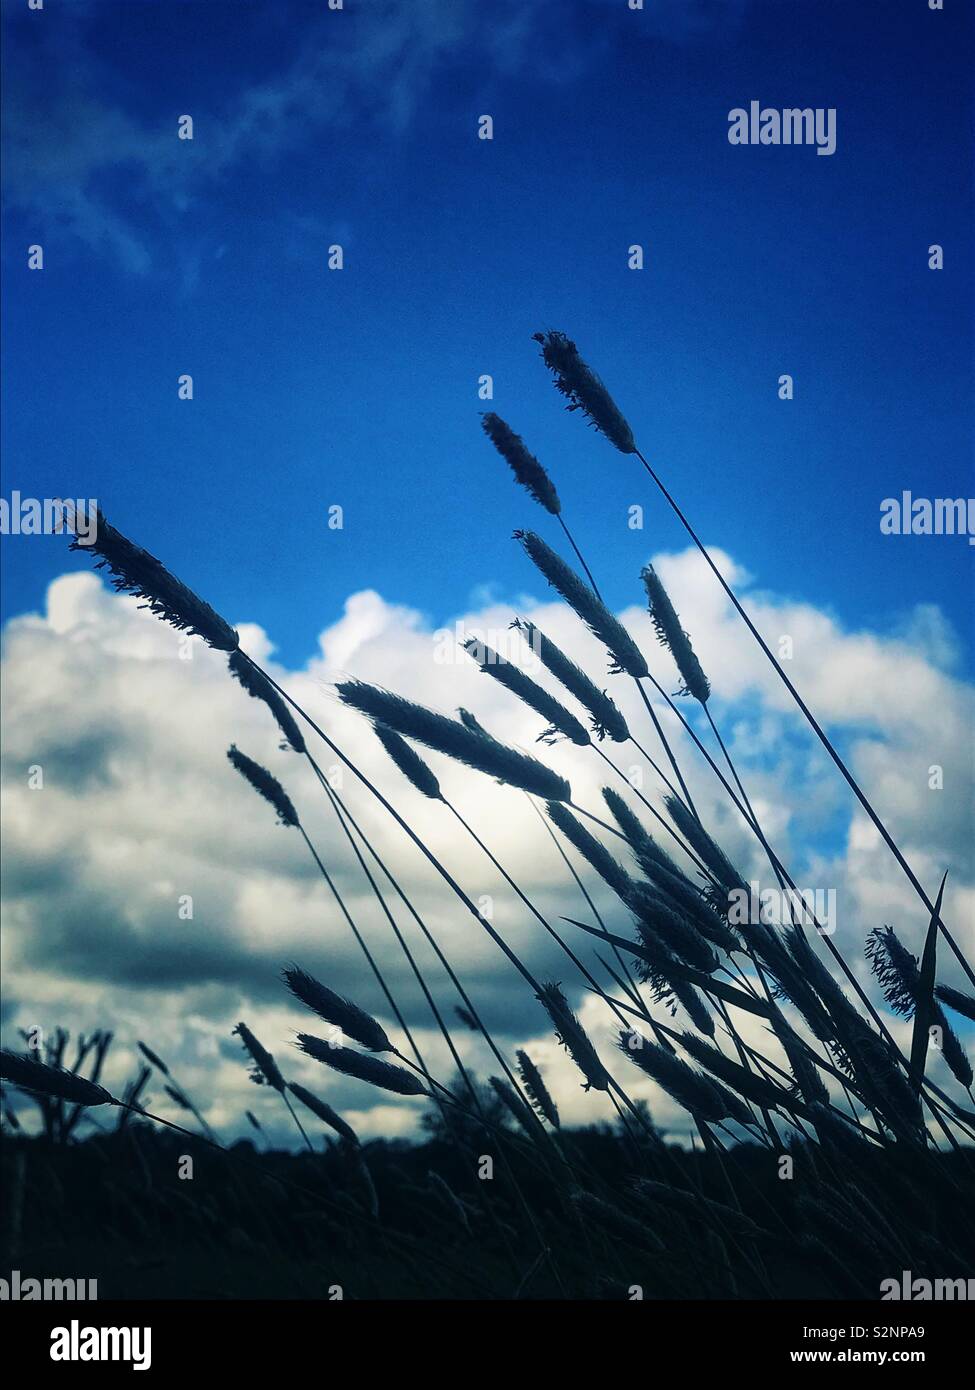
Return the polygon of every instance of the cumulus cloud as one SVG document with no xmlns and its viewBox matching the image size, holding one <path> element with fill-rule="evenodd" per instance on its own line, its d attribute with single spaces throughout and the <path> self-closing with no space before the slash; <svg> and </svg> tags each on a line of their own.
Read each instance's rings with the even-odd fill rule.
<svg viewBox="0 0 975 1390">
<path fill-rule="evenodd" d="M 324 1070 L 289 1046 L 295 1029 L 310 1022 L 286 995 L 278 973 L 292 959 L 372 1011 L 398 1036 L 385 999 L 298 832 L 282 826 L 225 759 L 231 741 L 280 778 L 434 1071 L 448 1079 L 452 1066 L 409 967 L 305 759 L 286 750 L 266 710 L 227 675 L 224 658 L 170 630 L 89 573 L 73 573 L 51 583 L 44 612 L 11 619 L 4 633 L 4 1029 L 8 1043 L 19 1026 L 112 1027 L 119 1040 L 115 1082 L 122 1084 L 139 1036 L 165 1057 L 220 1131 L 235 1133 L 250 1107 L 283 1139 L 287 1118 L 277 1098 L 250 1085 L 232 1027 L 244 1017 L 294 1078 L 325 1095 L 367 1135 L 411 1132 L 423 1103 L 395 1102 Z M 514 652 L 513 614 L 529 617 L 599 680 L 606 671 L 606 654 L 564 606 L 527 596 L 516 610 L 491 598 L 461 616 L 450 634 L 432 632 L 417 611 L 369 591 L 353 594 L 319 637 L 318 654 L 300 671 L 274 665 L 272 635 L 238 622 L 244 643 L 385 793 L 538 977 L 561 980 L 611 1068 L 634 1094 L 648 1097 L 657 1121 L 682 1133 L 688 1120 L 614 1049 L 614 1022 L 529 910 L 446 808 L 421 797 L 392 766 L 368 725 L 336 699 L 333 683 L 349 673 L 448 712 L 468 706 L 495 736 L 538 755 L 570 780 L 576 803 L 598 813 L 612 772 L 591 750 L 536 745 L 541 721 L 475 666 L 453 639 L 473 633 Z M 754 592 L 732 556 L 714 552 L 772 645 L 791 639 L 791 674 L 840 746 L 928 889 L 949 869 L 946 915 L 962 938 L 975 906 L 972 861 L 971 690 L 952 674 L 954 638 L 938 612 L 907 615 L 899 636 L 845 631 L 837 617 L 775 594 Z M 889 921 L 917 954 L 926 924 L 924 910 L 693 551 L 653 557 L 712 680 L 714 710 L 761 820 L 800 885 L 837 891 L 836 943 L 865 980 L 862 942 L 869 928 Z M 507 1055 L 524 1044 L 543 1068 L 568 1123 L 614 1118 L 601 1098 L 587 1093 L 519 976 L 372 797 L 324 746 L 310 739 L 315 756 L 446 952 Z M 589 941 L 560 917 L 590 915 L 528 798 L 430 754 L 444 791 L 540 912 L 604 980 Z M 747 877 L 770 886 L 760 851 L 664 702 L 654 698 L 703 818 Z M 391 893 L 389 904 L 448 1018 L 457 998 L 412 921 Z M 635 607 L 621 614 L 667 691 L 679 685 L 669 654 L 657 646 L 647 613 Z M 658 808 L 661 783 L 634 746 L 607 745 L 606 753 Z M 659 754 L 640 701 L 626 678 L 603 678 L 650 755 Z M 578 869 L 610 928 L 630 935 L 627 914 L 585 866 Z M 479 1039 L 460 1028 L 461 1055 L 482 1075 L 497 1069 Z M 747 1037 L 768 1051 L 769 1037 L 758 1020 L 743 1020 Z M 710 748 L 706 727 L 686 699 L 680 705 Z M 941 977 L 959 982 L 946 952 Z"/>
</svg>

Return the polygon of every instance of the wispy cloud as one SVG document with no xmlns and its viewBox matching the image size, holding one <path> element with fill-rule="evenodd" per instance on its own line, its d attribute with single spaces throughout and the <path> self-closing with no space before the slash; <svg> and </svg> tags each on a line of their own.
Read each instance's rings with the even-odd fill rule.
<svg viewBox="0 0 975 1390">
<path fill-rule="evenodd" d="M 282 163 L 295 148 L 352 134 L 363 147 L 372 129 L 392 140 L 405 131 L 437 82 L 440 98 L 458 86 L 486 101 L 496 84 L 521 74 L 543 88 L 572 83 L 618 41 L 692 41 L 737 25 L 748 0 L 652 0 L 644 13 L 621 12 L 595 0 L 569 9 L 539 0 L 407 0 L 377 0 L 339 12 L 279 6 L 276 67 L 256 83 L 239 64 L 239 86 L 218 102 L 190 83 L 188 112 L 172 110 L 172 83 L 156 96 L 117 79 L 127 71 L 123 45 L 107 56 L 103 30 L 95 43 L 96 27 L 106 14 L 99 0 L 91 0 L 43 24 L 7 17 L 5 198 L 8 216 L 21 216 L 33 238 L 64 237 L 65 243 L 114 259 L 126 271 L 139 275 L 170 261 L 177 240 L 182 288 L 191 291 L 200 270 L 200 255 L 184 246 L 223 199 L 240 216 L 230 192 L 234 175 L 245 166 L 265 167 L 282 188 L 288 185 Z M 234 53 L 262 43 L 258 18 L 237 5 L 212 9 L 213 23 L 227 26 L 229 73 L 234 73 Z M 159 64 L 178 70 L 185 60 L 178 27 Z M 177 139 L 177 116 L 191 113 L 195 126 L 193 142 Z"/>
<path fill-rule="evenodd" d="M 39 237 L 61 232 L 90 250 L 116 258 L 124 269 L 139 274 L 149 271 L 163 242 L 198 216 L 205 196 L 219 200 L 229 178 L 246 163 L 282 174 L 280 163 L 295 146 L 353 129 L 359 132 L 378 127 L 394 135 L 405 130 L 442 63 L 462 56 L 487 58 L 487 70 L 514 71 L 523 61 L 542 12 L 537 0 L 497 5 L 490 16 L 473 0 L 426 0 L 403 5 L 382 0 L 365 9 L 309 15 L 307 9 L 296 10 L 291 23 L 297 38 L 275 72 L 255 84 L 242 77 L 238 91 L 218 107 L 195 89 L 192 111 L 146 110 L 145 100 L 110 100 L 104 92 L 117 90 L 111 63 L 93 47 L 89 25 L 101 15 L 95 2 L 66 21 L 39 26 L 9 25 L 5 189 L 8 212 L 23 214 Z M 247 14 L 222 12 L 236 42 L 246 47 L 249 34 Z M 193 142 L 177 139 L 177 116 L 191 113 L 195 125 Z"/>
</svg>

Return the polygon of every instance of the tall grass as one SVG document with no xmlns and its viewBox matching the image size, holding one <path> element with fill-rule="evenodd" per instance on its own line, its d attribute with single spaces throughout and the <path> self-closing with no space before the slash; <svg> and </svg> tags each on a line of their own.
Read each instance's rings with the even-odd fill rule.
<svg viewBox="0 0 975 1390">
<path fill-rule="evenodd" d="M 948 1278 L 975 1245 L 966 1149 L 975 1135 L 971 1064 L 948 1016 L 975 1017 L 975 999 L 936 975 L 938 933 L 975 980 L 942 910 L 944 884 L 935 904 L 650 463 L 607 389 L 564 333 L 537 334 L 559 393 L 624 455 L 637 457 L 661 491 L 928 909 L 931 925 L 919 963 L 889 925 L 874 924 L 865 949 L 881 998 L 815 919 L 774 925 L 731 917 L 731 897 L 747 880 L 701 817 L 688 789 L 695 778 L 711 779 L 768 858 L 780 886 L 795 888 L 794 876 L 769 841 L 711 712 L 713 683 L 658 574 L 648 565 L 639 573 L 654 630 L 681 675 L 676 699 L 667 693 L 648 653 L 603 602 L 588 564 L 565 524 L 556 484 L 517 434 L 493 413 L 482 426 L 518 482 L 569 539 L 585 580 L 534 530 L 516 533 L 528 558 L 606 651 L 609 680 L 633 680 L 670 768 L 657 767 L 663 796 L 604 788 L 607 821 L 573 801 L 572 785 L 543 760 L 497 740 L 468 710 L 455 718 L 353 677 L 337 685 L 338 699 L 370 723 L 390 760 L 390 791 L 364 774 L 333 736 L 240 647 L 236 631 L 150 555 L 99 518 L 92 553 L 119 591 L 139 595 L 156 616 L 230 654 L 230 673 L 267 708 L 309 779 L 296 798 L 320 794 L 414 977 L 459 1079 L 436 1076 L 359 923 L 278 778 L 232 745 L 228 756 L 238 772 L 306 842 L 367 963 L 362 998 L 375 986 L 376 1007 L 349 1000 L 295 964 L 283 973 L 294 1002 L 331 1027 L 332 1037 L 299 1031 L 296 1055 L 320 1065 L 323 1088 L 334 1073 L 390 1104 L 426 1101 L 457 1166 L 450 1179 L 431 1169 L 423 1192 L 447 1245 L 461 1241 L 502 1252 L 509 1266 L 497 1296 L 520 1296 L 538 1279 L 561 1296 L 589 1296 L 637 1258 L 650 1285 L 686 1297 L 702 1282 L 721 1296 L 775 1296 L 781 1260 L 811 1261 L 828 1294 L 872 1295 L 883 1260 Z M 612 1172 L 595 1165 L 564 1122 L 566 1102 L 523 1047 L 510 1057 L 454 961 L 387 866 L 388 850 L 404 835 L 443 888 L 443 911 L 463 908 L 501 951 L 537 1010 L 537 1025 L 564 1047 L 582 1084 L 619 1128 Z M 600 756 L 621 777 L 600 743 L 640 743 L 599 673 L 585 672 L 530 621 L 515 624 L 579 714 L 515 663 L 473 638 L 466 649 L 484 672 L 543 720 L 539 738 Z M 445 780 L 415 745 L 467 770 L 473 798 L 484 775 L 533 802 L 560 857 L 565 922 L 579 931 L 572 945 L 538 908 L 444 790 Z M 561 953 L 563 978 L 545 982 L 476 904 L 471 890 L 394 802 L 407 779 L 435 815 L 452 814 Z M 383 1210 L 355 1130 L 327 1101 L 285 1075 L 249 1028 L 238 1029 L 256 1076 L 280 1094 L 301 1128 L 288 1095 L 332 1130 L 362 1219 L 384 1224 Z M 99 1083 L 53 1065 L 3 1054 L 2 1077 L 58 1106 L 120 1105 Z M 626 1086 L 649 1083 L 667 1098 L 705 1148 L 689 1167 Z M 617 1029 L 618 1045 L 605 1056 L 569 998 L 580 990 Z M 787 1220 L 772 1180 L 772 1167 L 785 1156 L 801 1159 L 803 1177 Z M 505 1206 L 485 1202 L 475 1169 L 487 1151 L 501 1161 Z M 313 755 L 321 744 L 353 775 L 353 792 L 333 790 Z M 375 800 L 386 816 L 384 837 L 364 834 L 354 798 Z M 914 1020 L 914 1047 L 905 1052 L 879 1008 Z M 687 736 L 680 759 L 643 682 Z M 683 695 L 716 740 L 725 772 L 678 703 Z M 487 1052 L 502 1074 L 478 1086 L 469 1059 Z M 930 1073 L 930 1028 L 953 1081 L 941 1086 Z M 399 914 L 433 951 L 438 970 L 419 962 Z M 851 1235 L 848 1207 L 865 1213 L 863 1239 Z M 168 1068 L 146 1043 L 139 1046 L 151 1066 L 168 1078 Z M 440 994 L 448 985 L 460 1029 L 449 1022 Z M 599 913 L 597 883 L 614 905 Z M 927 1212 L 917 1193 L 935 1193 Z"/>
</svg>

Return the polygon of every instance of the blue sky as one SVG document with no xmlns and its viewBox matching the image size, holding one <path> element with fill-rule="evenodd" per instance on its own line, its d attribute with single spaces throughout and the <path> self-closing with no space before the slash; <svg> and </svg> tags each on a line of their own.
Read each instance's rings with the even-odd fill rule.
<svg viewBox="0 0 975 1390">
<path fill-rule="evenodd" d="M 652 551 L 685 544 L 639 469 L 561 409 L 530 336 L 541 327 L 567 330 L 602 375 L 706 541 L 726 548 L 765 586 L 833 610 L 846 625 L 891 630 L 914 603 L 939 603 L 962 635 L 971 629 L 970 549 L 963 538 L 880 536 L 879 503 L 888 495 L 958 496 L 972 492 L 972 183 L 964 152 L 971 123 L 971 7 L 931 13 L 923 2 L 651 4 L 643 15 L 616 3 L 392 6 L 353 0 L 338 14 L 317 3 L 102 3 L 32 14 L 5 2 L 8 133 L 5 258 L 5 494 L 96 496 L 111 520 L 166 561 L 230 618 L 261 622 L 289 662 L 304 659 L 349 592 L 368 587 L 446 622 L 486 583 L 500 598 L 539 586 L 509 533 L 546 520 L 513 485 L 478 429 L 478 411 L 496 408 L 552 471 L 572 526 L 601 570 L 612 603 L 639 601 L 638 568 Z M 756 98 L 767 106 L 836 106 L 838 149 L 732 147 L 726 139 L 728 110 Z M 84 563 L 55 538 L 4 539 L 5 615 L 38 607 L 51 577 Z M 26 271 L 26 244 L 44 243 L 44 273 Z M 629 504 L 647 503 L 645 531 L 626 529 Z M 345 270 L 326 270 L 329 243 L 345 246 Z M 945 270 L 927 270 L 927 246 L 945 245 Z M 629 244 L 646 246 L 646 269 L 626 268 Z M 194 116 L 194 142 L 176 140 L 178 115 Z M 177 376 L 193 373 L 195 400 L 177 400 Z M 776 398 L 781 372 L 794 375 L 796 400 Z M 494 402 L 477 400 L 479 374 L 494 376 Z M 475 139 L 480 114 L 494 116 L 494 141 Z M 345 508 L 344 531 L 327 529 L 330 504 Z"/>
</svg>

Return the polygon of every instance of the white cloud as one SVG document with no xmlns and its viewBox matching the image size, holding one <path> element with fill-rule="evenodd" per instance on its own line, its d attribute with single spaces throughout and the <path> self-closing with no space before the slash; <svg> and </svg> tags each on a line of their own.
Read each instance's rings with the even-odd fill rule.
<svg viewBox="0 0 975 1390">
<path fill-rule="evenodd" d="M 230 1029 L 247 1019 L 293 1077 L 328 1096 L 367 1135 L 406 1131 L 422 1107 L 372 1094 L 293 1052 L 288 1041 L 309 1019 L 291 1005 L 276 973 L 292 958 L 381 1017 L 395 1035 L 383 997 L 297 833 L 282 827 L 227 763 L 225 749 L 233 741 L 282 780 L 438 1075 L 448 1078 L 452 1067 L 410 972 L 304 760 L 283 750 L 267 711 L 226 675 L 224 659 L 197 643 L 188 661 L 180 636 L 89 574 L 70 574 L 51 583 L 45 613 L 14 618 L 4 630 L 4 977 L 7 1038 L 19 1026 L 111 1027 L 120 1039 L 114 1082 L 121 1085 L 139 1036 L 172 1062 L 181 1082 L 201 1100 L 212 1123 L 230 1133 L 250 1107 L 283 1139 L 288 1119 L 276 1098 L 251 1086 Z M 952 638 L 940 615 L 920 614 L 921 630 L 940 634 L 935 646 L 845 630 L 833 616 L 765 593 L 746 600 L 767 638 L 794 637 L 793 678 L 848 753 L 853 769 L 930 891 L 949 869 L 946 915 L 962 939 L 975 907 L 972 842 L 971 690 L 946 670 Z M 648 1096 L 657 1119 L 685 1130 L 685 1117 L 613 1049 L 612 1018 L 446 809 L 420 797 L 390 764 L 370 729 L 334 696 L 334 681 L 350 673 L 441 709 L 472 708 L 491 733 L 532 751 L 570 779 L 576 802 L 598 811 L 608 768 L 588 750 L 534 745 L 540 721 L 459 652 L 451 662 L 419 613 L 370 591 L 354 594 L 319 637 L 320 654 L 301 671 L 270 669 L 399 809 L 475 900 L 491 898 L 494 925 L 539 976 L 562 981 L 612 1069 L 634 1094 Z M 869 928 L 889 921 L 918 953 L 926 917 L 900 872 L 749 642 L 695 552 L 654 557 L 712 681 L 714 706 L 756 807 L 800 885 L 838 890 L 837 944 L 863 977 L 862 942 Z M 613 1118 L 603 1099 L 587 1093 L 522 981 L 371 797 L 347 773 L 342 794 L 436 935 L 509 1055 L 526 1043 L 544 1069 L 567 1122 Z M 559 915 L 589 915 L 527 798 L 430 754 L 445 792 L 540 909 L 598 973 L 589 943 Z M 656 701 L 705 820 L 746 875 L 767 882 L 760 854 L 666 708 Z M 606 671 L 605 654 L 567 609 L 544 600 L 520 608 L 597 679 Z M 457 999 L 415 928 L 391 896 L 390 903 L 448 1018 Z M 642 609 L 623 614 L 667 690 L 678 680 Z M 651 753 L 652 732 L 629 681 L 607 675 L 604 682 Z M 504 631 L 513 611 L 494 601 L 459 620 L 472 632 Z M 585 869 L 582 874 L 610 925 L 629 935 L 628 917 Z M 459 1030 L 464 1055 L 482 1076 L 497 1068 L 478 1039 Z M 274 646 L 259 626 L 240 624 L 245 648 L 267 663 Z M 629 745 L 604 750 L 625 770 L 644 761 Z M 945 767 L 944 790 L 929 790 L 928 767 Z M 720 562 L 737 585 L 748 584 L 731 557 Z M 645 794 L 659 807 L 657 780 L 646 768 Z M 28 789 L 29 768 L 43 769 L 43 790 Z M 958 981 L 952 960 L 942 953 L 943 978 Z M 179 915 L 184 894 L 193 897 L 192 919 Z M 310 740 L 324 768 L 337 760 Z M 770 1046 L 757 1022 L 749 1036 Z"/>
</svg>

